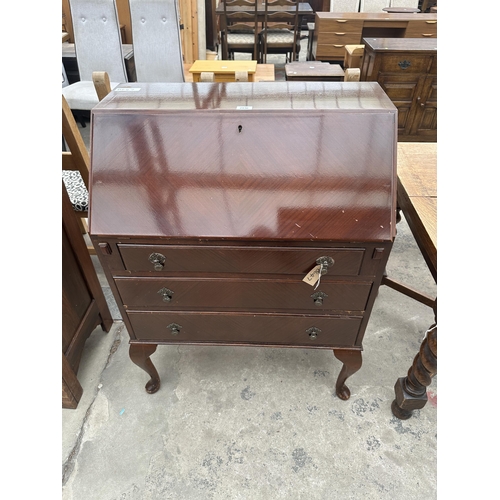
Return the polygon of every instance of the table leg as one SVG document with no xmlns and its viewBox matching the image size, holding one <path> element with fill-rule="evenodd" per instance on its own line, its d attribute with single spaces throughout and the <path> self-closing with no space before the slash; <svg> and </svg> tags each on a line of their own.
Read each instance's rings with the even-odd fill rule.
<svg viewBox="0 0 500 500">
<path fill-rule="evenodd" d="M 346 379 L 352 375 L 360 369 L 362 364 L 362 356 L 360 350 L 338 349 L 333 349 L 335 357 L 343 363 L 343 366 L 336 382 L 336 393 L 339 398 L 343 400 L 348 400 L 350 397 L 350 390 L 345 384 Z"/>
<path fill-rule="evenodd" d="M 405 378 L 399 378 L 396 383 L 394 388 L 395 392 L 395 399 L 391 406 L 392 412 L 397 418 L 405 420 L 411 417 L 413 410 L 423 408 L 427 402 L 427 398 L 426 387 L 431 384 L 432 378 L 437 374 L 437 325 L 435 324 L 429 329 L 417 355 Z"/>
<path fill-rule="evenodd" d="M 134 363 L 146 372 L 151 378 L 145 387 L 146 390 L 150 395 L 158 391 L 160 387 L 160 381 L 158 373 L 149 357 L 157 350 L 157 344 L 130 344 L 129 352 L 129 356 L 133 363 Z"/>
</svg>

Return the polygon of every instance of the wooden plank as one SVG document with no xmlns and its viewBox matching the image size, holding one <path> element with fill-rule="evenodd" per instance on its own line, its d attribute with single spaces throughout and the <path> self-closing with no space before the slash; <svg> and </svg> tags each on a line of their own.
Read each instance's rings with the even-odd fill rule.
<svg viewBox="0 0 500 500">
<path fill-rule="evenodd" d="M 179 0 L 179 5 L 180 21 L 183 26 L 181 33 L 181 40 L 184 63 L 193 63 L 198 58 L 198 29 L 197 8 L 197 4 L 196 0 Z"/>
</svg>

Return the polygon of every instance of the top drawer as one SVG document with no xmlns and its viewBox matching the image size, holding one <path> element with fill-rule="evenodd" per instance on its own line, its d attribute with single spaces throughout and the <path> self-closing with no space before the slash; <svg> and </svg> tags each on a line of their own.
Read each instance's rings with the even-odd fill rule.
<svg viewBox="0 0 500 500">
<path fill-rule="evenodd" d="M 320 35 L 324 32 L 340 32 L 352 34 L 356 33 L 360 35 L 362 31 L 363 27 L 363 20 L 341 19 L 321 19 L 316 27 L 316 29 Z"/>
<path fill-rule="evenodd" d="M 201 246 L 197 247 L 180 245 L 148 245 L 118 244 L 119 249 L 126 269 L 130 271 L 159 273 L 164 272 L 223 273 L 268 274 L 283 274 L 304 275 L 317 265 L 316 260 L 321 257 L 331 257 L 334 263 L 328 267 L 327 276 L 353 276 L 359 274 L 365 248 L 291 248 L 219 246 Z"/>
<path fill-rule="evenodd" d="M 429 20 L 425 21 L 409 21 L 405 33 L 405 38 L 418 38 L 422 37 L 437 38 L 437 21 L 433 20 Z"/>
</svg>

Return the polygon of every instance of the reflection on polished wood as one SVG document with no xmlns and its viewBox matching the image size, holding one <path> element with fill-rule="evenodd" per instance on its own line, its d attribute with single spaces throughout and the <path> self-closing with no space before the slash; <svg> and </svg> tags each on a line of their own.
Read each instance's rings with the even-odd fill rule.
<svg viewBox="0 0 500 500">
<path fill-rule="evenodd" d="M 370 83 L 275 82 L 271 83 L 225 83 L 200 85 L 170 84 L 142 84 L 137 92 L 115 92 L 92 111 L 101 131 L 94 136 L 93 164 L 94 194 L 91 204 L 97 215 L 92 219 L 93 229 L 100 234 L 123 234 L 119 226 L 127 227 L 127 234 L 169 235 L 173 237 L 261 237 L 257 228 L 267 228 L 275 238 L 338 239 L 353 241 L 368 237 L 380 241 L 390 238 L 395 228 L 395 219 L 388 225 L 387 217 L 395 195 L 394 185 L 379 182 L 381 177 L 392 176 L 392 148 L 374 148 L 395 118 L 394 108 L 378 85 Z M 341 106 L 338 95 L 345 95 L 354 112 L 346 118 L 342 113 L 324 112 Z M 123 197 L 125 185 L 143 185 L 131 196 Z M 118 219 L 109 227 L 105 215 L 109 211 L 115 212 Z M 357 149 L 347 147 L 353 134 L 357 137 Z M 285 214 L 291 207 L 304 208 L 290 217 Z M 160 183 L 159 171 L 170 179 L 167 184 Z M 146 144 L 156 152 L 144 157 Z M 388 113 L 369 113 L 370 109 L 387 109 Z M 155 119 L 143 119 L 150 108 Z M 239 108 L 246 111 L 237 115 L 229 112 Z M 159 107 L 169 111 L 159 114 L 153 111 Z M 300 126 L 292 125 L 291 117 L 300 121 Z M 369 168 L 374 161 L 381 166 L 377 169 Z M 186 128 L 187 112 L 190 126 Z M 97 167 L 106 164 L 106 170 Z"/>
</svg>

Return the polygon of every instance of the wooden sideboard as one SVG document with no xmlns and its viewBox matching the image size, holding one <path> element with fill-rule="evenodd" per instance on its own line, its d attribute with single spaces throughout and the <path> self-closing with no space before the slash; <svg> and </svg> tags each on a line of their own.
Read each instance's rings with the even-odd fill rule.
<svg viewBox="0 0 500 500">
<path fill-rule="evenodd" d="M 437 38 L 437 14 L 362 13 L 315 12 L 315 27 L 312 44 L 312 56 L 314 60 L 329 61 L 344 61 L 345 45 L 356 44 L 361 44 L 363 38 L 369 37 L 414 38 Z"/>
<path fill-rule="evenodd" d="M 437 39 L 411 38 L 400 39 L 396 38 L 366 38 L 362 40 L 365 46 L 360 81 L 377 81 L 398 109 L 398 141 L 436 142 L 437 138 Z"/>
<path fill-rule="evenodd" d="M 396 225 L 396 108 L 376 82 L 261 82 L 257 83 L 141 84 L 135 92 L 113 91 L 92 110 L 92 176 L 90 190 L 90 232 L 96 252 L 104 268 L 130 336 L 130 358 L 151 377 L 145 388 L 150 394 L 159 390 L 160 378 L 150 358 L 159 345 L 187 344 L 317 348 L 330 349 L 343 364 L 336 385 L 336 394 L 345 401 L 351 394 L 344 381 L 361 367 L 362 340 L 393 243 Z M 311 284 L 304 281 L 311 273 L 315 278 Z"/>
</svg>

